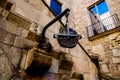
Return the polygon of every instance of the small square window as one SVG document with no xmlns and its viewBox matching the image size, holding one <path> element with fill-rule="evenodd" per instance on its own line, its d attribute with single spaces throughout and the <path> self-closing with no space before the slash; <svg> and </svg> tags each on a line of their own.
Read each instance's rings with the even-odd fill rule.
<svg viewBox="0 0 120 80">
<path fill-rule="evenodd" d="M 62 9 L 61 6 L 61 4 L 56 0 L 51 0 L 50 4 L 50 8 L 54 13 L 56 15 L 60 14 Z"/>
<path fill-rule="evenodd" d="M 108 25 L 106 21 L 105 20 L 100 23 L 99 21 L 100 21 L 110 16 L 110 14 L 106 3 L 105 0 L 102 1 L 98 3 L 97 3 L 90 8 L 89 11 L 91 23 L 93 27 L 93 30 L 94 34 L 98 34 L 104 32 L 102 31 L 106 31 L 108 27 L 105 25 Z"/>
<path fill-rule="evenodd" d="M 116 20 L 115 15 L 111 15 L 107 5 L 106 0 L 100 0 L 90 6 L 89 8 L 88 6 L 90 21 L 90 26 L 87 27 L 88 35 L 90 37 L 100 34 L 104 32 L 106 32 L 110 30 L 115 28 L 116 27 L 115 22 L 115 18 Z"/>
</svg>

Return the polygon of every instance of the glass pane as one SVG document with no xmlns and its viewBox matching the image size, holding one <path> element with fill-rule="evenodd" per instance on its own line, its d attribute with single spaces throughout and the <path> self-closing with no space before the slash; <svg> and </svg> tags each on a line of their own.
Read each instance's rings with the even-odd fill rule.
<svg viewBox="0 0 120 80">
<path fill-rule="evenodd" d="M 57 15 L 61 13 L 61 5 L 55 0 L 51 0 L 50 6 L 51 10 L 56 14 L 54 15 Z"/>
<path fill-rule="evenodd" d="M 93 13 L 99 16 L 103 15 L 104 14 L 108 13 L 109 10 L 108 9 L 107 5 L 105 1 L 102 2 L 98 4 L 97 4 L 92 8 L 90 9 L 94 12 Z"/>
<path fill-rule="evenodd" d="M 101 3 L 97 5 L 98 11 L 99 13 L 97 14 L 101 15 L 107 12 L 108 12 L 108 8 L 106 2 L 104 1 L 102 2 Z"/>
</svg>

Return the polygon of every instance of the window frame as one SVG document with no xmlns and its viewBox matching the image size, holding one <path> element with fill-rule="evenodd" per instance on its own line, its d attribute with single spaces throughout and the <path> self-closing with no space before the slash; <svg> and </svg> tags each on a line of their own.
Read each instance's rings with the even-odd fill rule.
<svg viewBox="0 0 120 80">
<path fill-rule="evenodd" d="M 59 6 L 60 4 L 61 10 L 61 12 L 59 14 L 62 12 L 62 2 L 58 0 L 54 0 Z M 51 4 L 51 0 L 50 1 L 50 8 L 52 12 L 56 17 L 58 14 L 55 13 L 53 9 L 52 11 Z"/>
<path fill-rule="evenodd" d="M 93 18 L 92 18 L 90 13 L 92 13 L 91 10 L 94 7 L 105 1 L 106 2 L 106 0 L 100 0 L 93 3 L 93 4 L 86 8 L 88 9 L 89 23 L 88 23 L 91 26 L 91 28 L 90 27 L 88 32 L 90 32 L 90 33 L 87 33 L 92 36 L 94 35 L 94 36 L 105 31 L 104 29 L 104 25 L 102 24 L 102 22 L 100 22 L 102 20 L 100 19 L 99 11 L 97 11 L 98 12 L 98 18 L 96 14 L 94 15 L 94 21 L 92 20 Z M 97 33 L 95 33 L 96 31 L 93 27 L 95 23 L 95 25 L 99 26 L 99 29 L 97 29 Z M 108 10 L 109 10 L 108 5 L 107 5 Z M 99 23 L 100 22 L 100 24 L 97 25 L 97 23 Z M 94 21 L 96 21 L 94 22 Z M 96 28 L 98 28 L 96 27 Z M 95 32 L 94 31 L 95 30 Z M 106 3 L 107 4 L 107 3 Z M 97 9 L 96 9 L 97 10 Z M 94 13 L 93 13 L 94 14 Z"/>
</svg>

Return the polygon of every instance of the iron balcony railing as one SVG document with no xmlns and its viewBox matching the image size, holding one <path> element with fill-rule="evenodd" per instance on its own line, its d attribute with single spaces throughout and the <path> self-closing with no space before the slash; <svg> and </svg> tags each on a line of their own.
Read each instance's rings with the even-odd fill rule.
<svg viewBox="0 0 120 80">
<path fill-rule="evenodd" d="M 109 31 L 118 27 L 120 27 L 120 21 L 117 15 L 118 14 L 115 14 L 111 16 L 106 18 L 91 25 L 87 27 L 87 31 L 88 37 L 92 37 L 105 32 Z"/>
</svg>

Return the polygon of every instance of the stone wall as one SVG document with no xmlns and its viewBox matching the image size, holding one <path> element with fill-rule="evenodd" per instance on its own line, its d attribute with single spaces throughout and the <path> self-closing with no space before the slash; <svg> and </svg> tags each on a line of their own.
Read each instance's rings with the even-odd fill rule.
<svg viewBox="0 0 120 80">
<path fill-rule="evenodd" d="M 116 1 L 109 0 L 108 2 L 107 0 L 108 7 L 109 5 L 109 9 L 112 15 L 113 14 L 117 14 L 120 20 L 120 13 L 119 9 L 120 5 L 119 7 L 120 3 L 120 1 L 118 0 L 114 0 Z"/>
<path fill-rule="evenodd" d="M 75 48 L 71 49 L 61 47 L 58 43 L 56 39 L 53 38 L 53 34 L 58 33 L 61 25 L 58 21 L 50 27 L 47 31 L 46 33 L 46 37 L 48 37 L 50 42 L 54 48 L 54 50 L 53 51 L 49 53 L 43 50 L 39 49 L 38 49 L 34 51 L 40 54 L 40 58 L 38 60 L 40 59 L 40 67 L 44 69 L 42 65 L 46 65 L 49 67 L 45 60 L 48 60 L 49 65 L 50 63 L 50 68 L 44 76 L 40 77 L 30 77 L 29 75 L 25 76 L 26 74 L 24 70 L 25 65 L 27 56 L 28 53 L 29 55 L 29 51 L 38 44 L 39 36 L 41 32 L 45 25 L 55 18 L 55 17 L 50 11 L 43 3 L 42 1 L 26 0 L 5 0 L 7 1 L 1 0 L 2 6 L 0 6 L 0 65 L 2 65 L 0 68 L 0 80 L 22 80 L 23 78 L 27 79 L 42 80 L 68 80 L 72 80 L 77 79 L 75 80 L 83 79 L 83 77 L 87 77 L 84 79 L 89 79 L 89 76 L 94 79 L 96 79 L 96 77 L 97 71 L 95 66 L 91 62 L 87 56 L 83 51 L 78 45 Z M 9 10 L 6 4 L 11 5 Z M 46 2 L 47 4 L 50 2 Z M 50 62 L 49 60 L 48 58 L 50 58 Z M 94 67 L 90 67 L 90 65 L 92 66 Z M 92 68 L 92 70 L 89 69 Z"/>
<path fill-rule="evenodd" d="M 0 80 L 7 80 L 11 78 L 14 80 L 22 80 L 23 78 L 27 78 L 31 79 L 31 77 L 29 76 L 25 77 L 24 68 L 24 64 L 26 63 L 25 58 L 26 60 L 26 55 L 28 55 L 31 48 L 35 47 L 35 48 L 38 43 L 41 32 L 46 24 L 48 24 L 51 20 L 55 18 L 55 17 L 52 13 L 41 0 L 5 0 L 1 0 L 2 5 L 0 5 L 0 64 L 2 65 L 0 68 Z M 97 75 L 99 71 L 98 70 L 95 65 L 85 53 L 83 49 L 78 45 L 76 45 L 76 47 L 70 49 L 62 47 L 58 44 L 57 40 L 53 38 L 53 34 L 59 33 L 59 30 L 61 26 L 60 22 L 57 22 L 51 26 L 46 32 L 46 37 L 49 38 L 49 41 L 54 48 L 52 52 L 47 52 L 44 50 L 39 49 L 34 49 L 33 53 L 32 54 L 36 53 L 36 52 L 40 54 L 40 64 L 44 64 L 46 66 L 44 63 L 48 63 L 44 60 L 48 60 L 49 65 L 47 64 L 47 67 L 51 66 L 50 67 L 50 68 L 44 76 L 40 77 L 35 77 L 34 80 L 80 80 L 84 77 L 85 80 L 97 80 L 99 76 Z M 85 49 L 89 54 L 90 55 L 99 57 L 100 70 L 104 73 L 110 75 L 117 77 L 119 77 L 119 65 L 120 61 L 119 60 L 119 36 L 119 32 L 99 38 L 95 40 L 91 41 L 88 40 L 86 29 L 86 26 L 90 25 L 90 21 L 89 17 L 88 10 L 87 8 L 94 3 L 95 3 L 95 0 L 88 0 L 84 1 L 78 0 L 59 0 L 60 3 L 62 3 L 62 10 L 63 12 L 66 8 L 70 8 L 70 14 L 69 19 L 70 27 L 77 31 L 77 33 L 82 35 L 82 39 L 78 41 Z M 117 13 L 119 17 L 119 0 L 113 1 L 109 0 L 107 2 L 110 9 L 111 13 Z M 50 4 L 50 0 L 44 0 L 49 7 Z M 65 23 L 65 17 L 63 17 L 61 22 Z M 44 69 L 41 65 L 39 66 Z M 22 77 L 19 76 L 20 73 Z M 116 46 L 118 47 L 113 47 Z"/>
<path fill-rule="evenodd" d="M 80 40 L 79 41 L 89 53 L 90 55 L 94 56 L 98 55 L 99 57 L 99 59 L 100 63 L 99 61 L 101 72 L 102 73 L 103 73 L 107 74 L 111 76 L 120 77 L 119 74 L 119 62 L 120 62 L 119 58 L 118 54 L 119 56 L 119 49 L 113 48 L 115 49 L 111 48 L 111 40 L 114 40 L 117 35 L 119 35 L 119 32 L 112 33 L 111 35 L 107 35 L 99 38 L 92 41 L 89 41 L 88 38 L 87 34 L 86 27 L 90 25 L 90 20 L 88 12 L 88 7 L 89 7 L 99 0 L 90 0 L 84 1 L 76 0 L 72 1 L 72 0 L 69 1 L 59 0 L 62 1 L 64 5 L 63 4 L 63 9 L 64 9 L 68 7 L 69 7 L 71 11 L 69 20 L 70 22 L 71 27 L 75 29 L 78 33 L 82 35 L 82 39 Z M 108 1 L 109 0 L 105 1 L 107 2 L 108 7 L 111 14 L 111 15 L 116 14 L 117 14 L 119 19 L 118 20 L 119 22 L 120 16 L 119 18 L 120 13 L 119 13 L 120 11 L 119 9 L 120 5 L 119 7 L 120 3 L 119 0 L 115 0 L 115 1 L 110 0 Z M 114 45 L 118 45 L 117 40 L 114 44 Z M 117 55 L 115 58 L 115 54 L 117 54 Z M 74 50 L 73 50 L 71 51 L 76 51 Z M 93 67 L 93 65 L 90 66 Z M 74 55 L 76 55 L 75 53 Z M 119 39 L 118 40 L 119 42 Z"/>
</svg>

